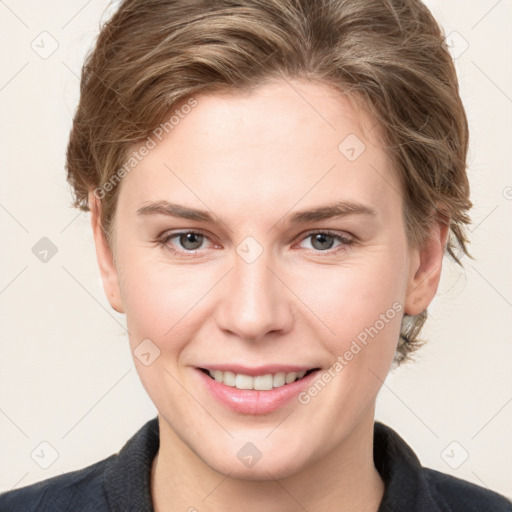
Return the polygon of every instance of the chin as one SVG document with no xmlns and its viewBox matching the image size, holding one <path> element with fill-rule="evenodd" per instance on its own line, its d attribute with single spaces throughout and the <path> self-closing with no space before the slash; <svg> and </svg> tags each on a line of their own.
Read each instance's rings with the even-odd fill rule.
<svg viewBox="0 0 512 512">
<path fill-rule="evenodd" d="M 298 462 L 296 457 L 292 454 L 283 458 L 283 453 L 276 457 L 266 457 L 263 455 L 253 466 L 247 466 L 239 460 L 231 458 L 227 459 L 224 454 L 220 454 L 219 460 L 203 459 L 204 462 L 217 472 L 235 479 L 249 481 L 266 481 L 276 479 L 282 479 L 293 475 L 299 472 L 304 465 L 306 461 Z"/>
<path fill-rule="evenodd" d="M 234 432 L 234 437 L 227 442 L 221 443 L 213 439 L 209 442 L 197 447 L 196 453 L 203 462 L 217 472 L 230 477 L 242 480 L 260 481 L 285 478 L 300 472 L 309 464 L 314 462 L 313 457 L 317 450 L 300 441 L 299 436 L 289 435 L 287 444 L 282 437 L 274 439 L 263 437 L 268 435 L 268 429 L 263 435 L 257 433 L 253 436 L 248 435 L 245 431 L 243 436 Z"/>
</svg>

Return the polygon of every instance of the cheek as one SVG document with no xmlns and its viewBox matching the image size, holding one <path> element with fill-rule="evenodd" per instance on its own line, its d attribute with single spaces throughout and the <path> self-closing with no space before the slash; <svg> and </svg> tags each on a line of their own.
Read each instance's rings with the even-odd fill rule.
<svg viewBox="0 0 512 512">
<path fill-rule="evenodd" d="M 352 404 L 356 409 L 363 406 L 368 400 L 373 399 L 389 371 L 399 338 L 403 313 L 404 290 L 407 279 L 406 253 L 393 252 L 378 247 L 366 258 L 359 258 L 351 264 L 344 265 L 323 275 L 320 272 L 305 278 L 302 287 L 303 293 L 309 292 L 304 301 L 309 307 L 322 321 L 319 330 L 312 330 L 331 355 L 333 365 L 337 363 L 336 367 L 331 367 L 335 383 L 332 389 L 337 389 L 336 396 Z"/>
<path fill-rule="evenodd" d="M 181 403 L 187 403 L 188 398 L 175 379 L 180 379 L 175 363 L 188 342 L 194 335 L 194 315 L 199 311 L 198 302 L 207 289 L 198 278 L 198 273 L 185 270 L 185 266 L 172 266 L 164 262 L 149 258 L 143 251 L 136 256 L 136 251 L 132 251 L 129 258 L 124 258 L 119 264 L 123 270 L 120 273 L 120 285 L 125 311 L 130 345 L 139 377 L 148 394 L 159 410 L 166 410 L 170 402 L 175 409 Z M 150 353 L 150 360 L 143 361 L 145 353 Z M 170 385 L 173 393 L 168 393 Z"/>
<path fill-rule="evenodd" d="M 314 330 L 319 340 L 331 355 L 331 367 L 318 378 L 328 384 L 315 383 L 299 397 L 303 404 L 312 404 L 314 415 L 318 415 L 319 423 L 329 409 L 351 411 L 355 417 L 363 412 L 369 404 L 373 402 L 390 369 L 398 342 L 403 314 L 403 291 L 406 280 L 406 268 L 401 258 L 391 255 L 387 257 L 382 254 L 379 258 L 373 257 L 335 272 L 321 280 L 310 278 L 309 306 L 329 329 L 324 327 L 321 332 Z M 321 392 L 323 399 L 315 401 Z M 329 392 L 320 391 L 326 386 Z"/>
<path fill-rule="evenodd" d="M 192 313 L 194 306 L 208 289 L 208 282 L 199 280 L 199 273 L 185 266 L 171 265 L 163 261 L 148 257 L 142 252 L 132 251 L 131 256 L 120 261 L 119 283 L 127 320 L 128 328 L 133 338 L 149 338 L 156 340 L 169 339 L 173 337 L 173 332 L 182 331 L 188 320 L 188 315 Z"/>
<path fill-rule="evenodd" d="M 400 317 L 395 319 L 397 307 L 392 304 L 402 304 L 404 297 L 404 291 L 407 280 L 407 269 L 404 258 L 392 253 L 387 252 L 382 248 L 376 248 L 372 253 L 368 252 L 365 256 L 336 266 L 319 269 L 315 272 L 301 272 L 302 277 L 295 281 L 297 293 L 308 307 L 323 321 L 324 325 L 334 331 L 336 339 L 347 339 L 355 336 L 366 327 L 370 327 L 391 308 L 388 324 L 400 323 Z"/>
</svg>

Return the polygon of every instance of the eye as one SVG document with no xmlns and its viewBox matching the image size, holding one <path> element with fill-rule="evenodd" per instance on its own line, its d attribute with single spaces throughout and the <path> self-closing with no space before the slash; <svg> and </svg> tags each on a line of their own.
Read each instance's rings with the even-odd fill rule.
<svg viewBox="0 0 512 512">
<path fill-rule="evenodd" d="M 186 256 L 189 255 L 194 255 L 197 250 L 201 249 L 204 241 L 209 239 L 208 237 L 202 233 L 194 231 L 184 231 L 180 232 L 165 235 L 157 242 L 162 246 L 167 248 L 178 255 L 181 253 Z M 176 239 L 176 245 L 170 241 Z"/>
<path fill-rule="evenodd" d="M 348 237 L 335 232 L 327 231 L 315 231 L 307 234 L 303 240 L 311 239 L 311 245 L 316 252 L 326 252 L 330 250 L 333 246 L 336 241 L 340 242 L 339 243 L 338 248 L 342 249 L 352 244 L 354 240 Z M 336 248 L 335 250 L 330 252 L 336 252 Z"/>
</svg>

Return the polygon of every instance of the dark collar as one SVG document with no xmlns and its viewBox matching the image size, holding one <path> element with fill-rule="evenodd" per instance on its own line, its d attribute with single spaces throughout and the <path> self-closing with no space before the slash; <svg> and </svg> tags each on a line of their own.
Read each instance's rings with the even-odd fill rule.
<svg viewBox="0 0 512 512">
<path fill-rule="evenodd" d="M 125 445 L 119 453 L 118 457 L 112 459 L 104 474 L 104 488 L 110 508 L 113 512 L 154 512 L 152 504 L 150 480 L 152 462 L 157 453 L 159 446 L 159 429 L 158 418 L 154 418 L 146 423 Z"/>
<path fill-rule="evenodd" d="M 374 459 L 376 467 L 385 483 L 385 492 L 378 512 L 394 512 L 404 510 L 411 512 L 430 512 L 438 509 L 431 496 L 419 460 L 411 449 L 395 431 L 379 422 L 374 423 Z M 159 447 L 159 429 L 158 418 L 154 418 L 146 423 L 124 446 L 117 457 L 110 459 L 104 475 L 104 487 L 110 507 L 115 512 L 153 512 L 150 485 L 151 465 Z"/>
<path fill-rule="evenodd" d="M 395 512 L 404 510 L 412 512 L 431 512 L 439 509 L 431 496 L 430 490 L 418 458 L 409 446 L 394 430 L 379 422 L 375 422 L 374 429 L 374 463 L 385 484 L 385 491 L 378 512 Z"/>
</svg>

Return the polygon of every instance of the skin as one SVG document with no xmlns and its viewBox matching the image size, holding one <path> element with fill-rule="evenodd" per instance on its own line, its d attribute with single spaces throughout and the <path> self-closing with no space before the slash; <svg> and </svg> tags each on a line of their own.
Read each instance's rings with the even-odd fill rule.
<svg viewBox="0 0 512 512">
<path fill-rule="evenodd" d="M 152 468 L 151 487 L 156 512 L 186 510 L 215 511 L 247 510 L 288 511 L 377 511 L 385 487 L 373 463 L 373 426 L 376 397 L 391 366 L 404 312 L 414 316 L 425 310 L 437 291 L 448 228 L 434 222 L 428 241 L 420 248 L 410 248 L 406 238 L 400 182 L 382 145 L 379 130 L 370 117 L 328 86 L 300 80 L 282 81 L 267 82 L 250 95 L 197 95 L 198 105 L 122 180 L 111 249 L 99 224 L 99 203 L 91 193 L 92 222 L 99 265 L 106 293 L 113 308 L 126 314 L 132 352 L 147 337 L 160 349 L 160 356 L 147 366 L 133 357 L 142 382 L 159 413 L 160 449 Z M 306 406 L 294 399 L 275 411 L 264 415 L 235 413 L 213 399 L 198 378 L 196 367 L 228 362 L 254 366 L 279 362 L 328 369 L 366 327 L 372 326 L 396 302 L 404 307 Z M 357 214 L 294 225 L 286 220 L 294 212 L 338 201 L 354 201 L 370 206 L 376 215 Z M 160 199 L 209 212 L 223 220 L 219 224 L 176 218 L 160 214 L 137 215 L 138 208 Z M 159 236 L 183 229 L 207 235 L 196 243 L 196 255 L 186 255 L 191 246 L 177 235 L 162 246 L 155 242 Z M 348 134 L 355 134 L 367 147 L 352 163 L 337 148 Z M 247 263 L 236 251 L 247 235 L 255 238 L 263 252 L 253 263 Z M 248 469 L 237 457 L 238 450 L 249 441 L 263 453 L 258 463 Z M 310 233 L 327 230 L 353 239 L 351 246 L 329 237 L 322 247 Z"/>
</svg>

